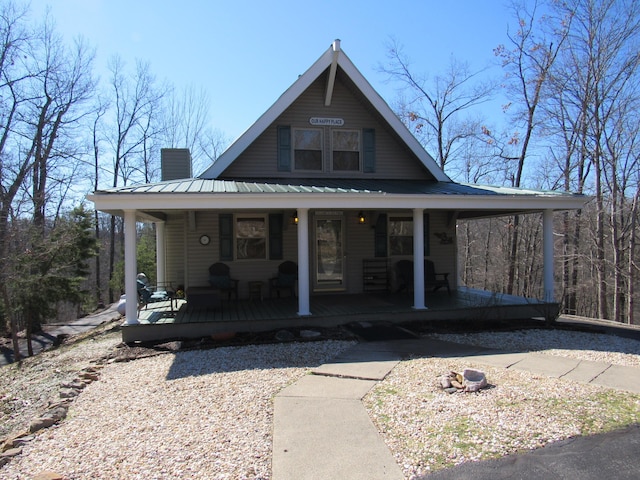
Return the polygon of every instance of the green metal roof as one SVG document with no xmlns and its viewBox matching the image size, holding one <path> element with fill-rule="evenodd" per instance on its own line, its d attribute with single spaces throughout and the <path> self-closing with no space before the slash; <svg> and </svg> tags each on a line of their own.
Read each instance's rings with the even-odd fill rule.
<svg viewBox="0 0 640 480">
<path fill-rule="evenodd" d="M 410 180 L 341 179 L 295 179 L 273 178 L 225 180 L 216 180 L 193 178 L 156 183 L 112 188 L 98 191 L 97 194 L 137 194 L 160 193 L 165 194 L 180 193 L 209 194 L 286 194 L 290 193 L 327 194 L 396 194 L 419 195 L 530 195 L 572 196 L 576 195 L 566 192 L 548 191 L 506 187 L 464 184 L 460 183 Z"/>
</svg>

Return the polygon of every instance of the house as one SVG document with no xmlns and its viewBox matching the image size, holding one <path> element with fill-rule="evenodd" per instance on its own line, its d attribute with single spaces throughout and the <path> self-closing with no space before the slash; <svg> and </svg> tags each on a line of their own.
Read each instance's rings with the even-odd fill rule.
<svg viewBox="0 0 640 480">
<path fill-rule="evenodd" d="M 393 290 L 398 286 L 393 265 L 402 258 L 413 262 L 412 310 L 426 310 L 423 258 L 432 259 L 437 272 L 449 272 L 449 286 L 454 292 L 460 289 L 457 278 L 456 221 L 462 219 L 544 211 L 544 302 L 553 303 L 553 257 L 552 220 L 554 211 L 582 208 L 586 197 L 565 192 L 551 192 L 455 183 L 445 174 L 352 63 L 337 41 L 240 137 L 202 174 L 192 179 L 188 151 L 180 149 L 163 150 L 163 182 L 101 190 L 89 196 L 98 210 L 125 217 L 125 271 L 127 299 L 136 296 L 136 221 L 155 222 L 157 229 L 157 279 L 186 286 L 188 306 L 190 290 L 208 285 L 208 267 L 215 262 L 225 262 L 238 282 L 238 297 L 247 299 L 251 288 L 266 286 L 283 260 L 297 263 L 297 317 L 312 317 L 311 299 L 326 294 L 354 295 L 376 289 Z M 135 304 L 126 305 L 126 327 L 140 324 Z M 189 334 L 184 326 L 180 333 Z"/>
</svg>

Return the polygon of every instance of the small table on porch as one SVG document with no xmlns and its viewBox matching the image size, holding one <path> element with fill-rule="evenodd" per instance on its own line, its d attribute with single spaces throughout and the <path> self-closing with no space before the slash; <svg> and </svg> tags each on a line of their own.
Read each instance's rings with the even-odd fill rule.
<svg viewBox="0 0 640 480">
<path fill-rule="evenodd" d="M 258 300 L 263 301 L 262 287 L 265 282 L 259 281 L 248 281 L 249 291 L 249 300 L 260 299 Z"/>
</svg>

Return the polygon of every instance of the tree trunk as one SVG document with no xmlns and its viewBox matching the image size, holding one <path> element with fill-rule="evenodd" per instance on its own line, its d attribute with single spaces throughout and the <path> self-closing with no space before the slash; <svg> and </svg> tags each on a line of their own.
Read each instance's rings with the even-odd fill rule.
<svg viewBox="0 0 640 480">
<path fill-rule="evenodd" d="M 630 213 L 631 217 L 629 240 L 629 251 L 627 265 L 628 282 L 627 289 L 627 322 L 632 325 L 635 325 L 634 310 L 634 286 L 636 278 L 635 258 L 636 242 L 636 226 L 638 200 L 640 193 L 640 189 L 639 189 L 633 199 Z"/>
</svg>

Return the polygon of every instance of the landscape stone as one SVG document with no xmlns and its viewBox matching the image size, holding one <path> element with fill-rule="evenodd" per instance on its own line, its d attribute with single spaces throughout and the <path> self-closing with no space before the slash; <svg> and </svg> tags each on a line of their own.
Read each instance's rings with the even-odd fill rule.
<svg viewBox="0 0 640 480">
<path fill-rule="evenodd" d="M 30 426 L 29 430 L 32 434 L 38 431 L 51 426 L 58 422 L 58 419 L 51 417 L 41 417 L 33 420 Z"/>
<path fill-rule="evenodd" d="M 56 473 L 57 472 L 48 471 L 44 471 L 37 474 L 33 477 L 33 480 L 64 480 L 64 475 Z"/>
</svg>

